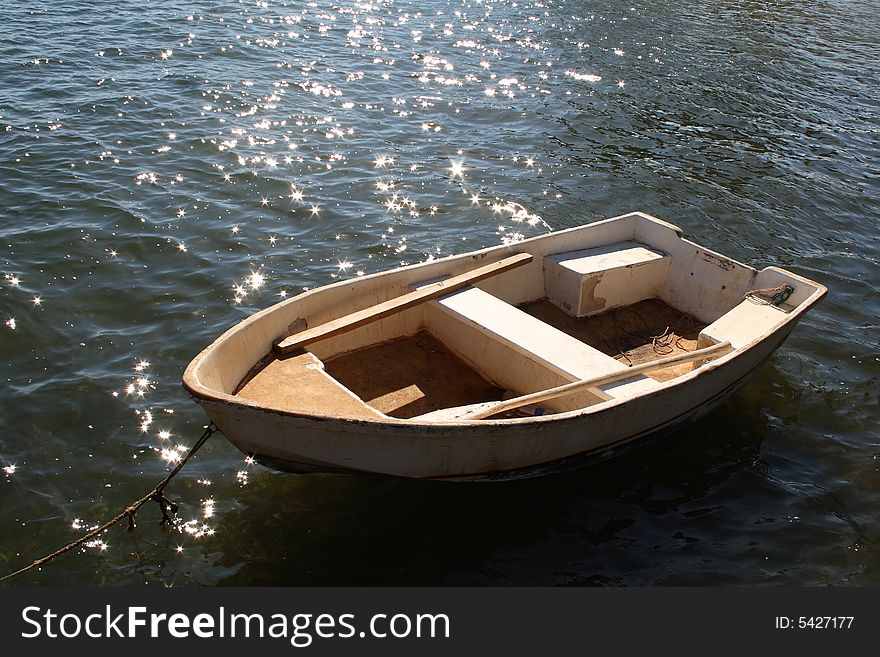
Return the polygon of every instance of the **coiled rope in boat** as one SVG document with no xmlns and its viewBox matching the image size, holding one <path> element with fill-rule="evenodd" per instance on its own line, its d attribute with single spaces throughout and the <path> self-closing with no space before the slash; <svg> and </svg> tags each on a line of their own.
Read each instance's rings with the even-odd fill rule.
<svg viewBox="0 0 880 657">
<path fill-rule="evenodd" d="M 39 567 L 79 546 L 102 533 L 124 518 L 128 518 L 129 531 L 135 528 L 135 514 L 147 501 L 154 500 L 159 504 L 162 514 L 161 525 L 170 525 L 174 522 L 172 516 L 177 510 L 177 505 L 164 495 L 164 488 L 184 466 L 191 457 L 198 451 L 217 429 L 212 421 L 206 428 L 203 434 L 183 458 L 169 473 L 162 481 L 145 495 L 128 506 L 114 517 L 75 540 L 24 567 L 0 577 L 0 582 L 7 580 Z"/>
</svg>

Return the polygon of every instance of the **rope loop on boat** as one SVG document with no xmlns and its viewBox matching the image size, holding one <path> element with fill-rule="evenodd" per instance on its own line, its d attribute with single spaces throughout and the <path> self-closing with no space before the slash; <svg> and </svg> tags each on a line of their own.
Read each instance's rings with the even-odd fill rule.
<svg viewBox="0 0 880 657">
<path fill-rule="evenodd" d="M 782 287 L 783 289 L 773 295 L 771 298 L 774 305 L 778 306 L 782 304 L 787 301 L 794 291 L 794 289 L 791 285 L 787 284 L 783 284 Z"/>
<path fill-rule="evenodd" d="M 145 495 L 128 506 L 114 517 L 101 525 L 89 531 L 77 539 L 41 558 L 35 559 L 32 563 L 17 570 L 0 577 L 0 582 L 7 580 L 41 566 L 59 556 L 68 552 L 99 535 L 124 518 L 128 518 L 128 529 L 132 530 L 136 527 L 135 516 L 140 507 L 152 500 L 159 504 L 162 514 L 161 526 L 172 525 L 174 521 L 173 515 L 178 511 L 178 505 L 168 498 L 163 492 L 165 487 L 184 466 L 191 457 L 198 451 L 217 429 L 216 425 L 211 421 L 202 435 L 179 463 L 169 473 L 162 481 Z"/>
<path fill-rule="evenodd" d="M 785 283 L 773 288 L 752 289 L 745 293 L 743 299 L 755 296 L 760 296 L 769 298 L 768 302 L 775 306 L 780 306 L 788 300 L 796 289 L 788 283 Z"/>
</svg>

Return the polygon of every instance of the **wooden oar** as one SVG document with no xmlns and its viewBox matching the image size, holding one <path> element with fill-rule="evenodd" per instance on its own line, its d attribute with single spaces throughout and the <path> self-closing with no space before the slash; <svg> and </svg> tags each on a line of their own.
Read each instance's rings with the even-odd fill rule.
<svg viewBox="0 0 880 657">
<path fill-rule="evenodd" d="M 343 333 L 445 295 L 479 281 L 497 275 L 533 261 L 533 255 L 526 253 L 520 253 L 428 285 L 417 290 L 297 333 L 286 338 L 275 345 L 275 350 L 282 354 L 293 352 L 313 342 Z"/>
<path fill-rule="evenodd" d="M 674 365 L 698 360 L 728 352 L 732 348 L 730 342 L 724 342 L 683 354 L 671 356 L 592 379 L 584 379 L 541 391 L 524 395 L 507 400 L 485 402 L 457 407 L 442 409 L 411 418 L 415 421 L 439 422 L 481 419 L 505 411 L 514 409 L 528 404 L 541 402 L 583 389 L 594 388 L 624 380 L 659 369 Z"/>
</svg>

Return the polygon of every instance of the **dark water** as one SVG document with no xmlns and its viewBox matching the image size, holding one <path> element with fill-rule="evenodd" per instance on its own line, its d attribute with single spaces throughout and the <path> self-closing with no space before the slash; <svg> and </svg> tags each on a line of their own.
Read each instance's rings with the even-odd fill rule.
<svg viewBox="0 0 880 657">
<path fill-rule="evenodd" d="M 704 420 L 670 438 L 591 468 L 539 480 L 493 485 L 454 485 L 367 478 L 280 475 L 250 463 L 216 435 L 167 491 L 181 503 L 179 528 L 162 530 L 157 508 L 145 507 L 132 534 L 119 525 L 90 546 L 18 581 L 27 584 L 243 585 L 252 584 L 867 585 L 880 583 L 880 475 L 878 295 L 880 4 L 874 1 L 687 2 L 486 1 L 240 2 L 0 2 L 0 355 L 0 570 L 7 571 L 77 536 L 149 490 L 199 434 L 206 419 L 178 384 L 185 364 L 220 332 L 255 311 L 303 288 L 641 209 L 680 225 L 692 239 L 758 267 L 777 263 L 829 285 L 830 293 L 749 386 Z"/>
</svg>

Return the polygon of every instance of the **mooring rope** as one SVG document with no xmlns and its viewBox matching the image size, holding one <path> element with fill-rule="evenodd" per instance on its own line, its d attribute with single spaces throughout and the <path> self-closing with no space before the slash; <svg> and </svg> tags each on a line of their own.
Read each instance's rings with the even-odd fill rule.
<svg viewBox="0 0 880 657">
<path fill-rule="evenodd" d="M 204 444 L 217 429 L 212 421 L 206 428 L 202 435 L 185 456 L 169 473 L 164 479 L 147 494 L 128 506 L 114 517 L 101 525 L 89 531 L 79 538 L 43 557 L 35 560 L 30 564 L 10 573 L 0 577 L 0 582 L 7 580 L 41 566 L 55 558 L 77 547 L 102 533 L 127 516 L 130 530 L 135 527 L 134 517 L 136 513 L 147 501 L 154 500 L 159 504 L 162 514 L 162 525 L 172 524 L 173 520 L 169 512 L 176 513 L 177 505 L 164 495 L 163 489 L 184 466 L 187 462 Z"/>
</svg>

